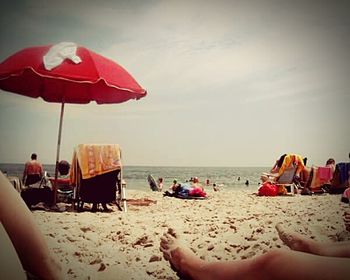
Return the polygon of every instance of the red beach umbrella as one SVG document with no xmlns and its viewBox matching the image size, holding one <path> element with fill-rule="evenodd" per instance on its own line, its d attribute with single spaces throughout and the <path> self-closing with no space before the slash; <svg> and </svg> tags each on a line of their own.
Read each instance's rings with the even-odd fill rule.
<svg viewBox="0 0 350 280">
<path fill-rule="evenodd" d="M 52 102 L 61 103 L 61 112 L 58 136 L 56 163 L 55 180 L 58 176 L 57 166 L 59 159 L 64 103 L 86 104 L 94 100 L 98 104 L 102 104 L 121 103 L 133 99 L 137 100 L 147 95 L 147 93 L 126 70 L 115 62 L 100 55 L 84 47 L 68 42 L 63 42 L 56 45 L 38 46 L 24 49 L 12 55 L 0 64 L 0 89 L 34 98 L 42 97 L 46 102 Z M 56 186 L 54 188 L 54 202 L 56 202 Z"/>
</svg>

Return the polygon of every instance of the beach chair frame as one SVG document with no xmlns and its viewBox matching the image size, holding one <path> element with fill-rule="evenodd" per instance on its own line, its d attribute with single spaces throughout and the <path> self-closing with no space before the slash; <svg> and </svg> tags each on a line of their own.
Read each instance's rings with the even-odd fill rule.
<svg viewBox="0 0 350 280">
<path fill-rule="evenodd" d="M 286 195 L 294 195 L 296 192 L 297 186 L 294 182 L 294 178 L 297 170 L 297 166 L 292 165 L 290 168 L 285 169 L 283 173 L 278 177 L 276 181 L 276 185 L 279 187 L 285 187 L 285 188 L 287 191 Z"/>
<path fill-rule="evenodd" d="M 76 211 L 81 211 L 85 202 L 88 203 L 115 203 L 120 211 L 127 212 L 126 185 L 127 186 L 125 181 L 123 178 L 123 167 L 121 163 L 119 168 L 87 179 L 83 179 L 81 171 L 78 160 L 73 162 L 76 175 L 74 182 L 73 206 Z M 107 193 L 101 195 L 98 188 L 100 188 L 100 191 L 106 191 Z M 122 152 L 119 148 L 120 154 L 120 160 L 122 160 Z"/>
</svg>

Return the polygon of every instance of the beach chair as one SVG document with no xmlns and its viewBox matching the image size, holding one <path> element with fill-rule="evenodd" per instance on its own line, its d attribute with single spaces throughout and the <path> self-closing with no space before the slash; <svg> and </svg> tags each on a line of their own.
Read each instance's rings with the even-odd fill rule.
<svg viewBox="0 0 350 280">
<path fill-rule="evenodd" d="M 52 188 L 55 186 L 57 190 L 56 198 L 58 203 L 59 202 L 69 203 L 73 202 L 73 197 L 74 187 L 71 183 L 69 175 L 70 169 L 70 165 L 67 161 L 63 160 L 61 160 L 58 164 L 57 168 L 58 170 L 58 177 L 55 185 L 55 177 L 48 176 L 47 179 L 50 183 Z"/>
<path fill-rule="evenodd" d="M 49 185 L 48 176 L 46 170 L 44 174 L 41 178 L 40 181 L 37 182 L 26 186 L 22 186 L 21 191 L 20 189 L 20 194 L 22 198 L 28 207 L 30 210 L 32 206 L 42 202 L 48 205 L 51 205 L 53 201 L 53 193 Z"/>
<path fill-rule="evenodd" d="M 22 182 L 19 177 L 15 176 L 10 176 L 6 175 L 7 178 L 19 194 L 21 192 L 24 186 L 23 186 Z"/>
<path fill-rule="evenodd" d="M 126 185 L 122 177 L 121 151 L 118 144 L 107 145 L 91 144 L 80 144 L 74 150 L 70 176 L 72 184 L 74 185 L 74 194 L 73 198 L 77 207 L 78 211 L 83 209 L 83 203 L 92 203 L 94 208 L 100 203 L 105 206 L 108 203 L 116 203 L 119 209 L 122 210 L 127 211 L 125 189 Z"/>
<path fill-rule="evenodd" d="M 336 164 L 335 172 L 334 172 L 329 191 L 329 193 L 334 194 L 339 194 L 343 193 L 346 188 L 349 187 L 350 164 L 350 162 L 342 162 Z"/>
<path fill-rule="evenodd" d="M 57 190 L 57 202 L 61 202 L 68 203 L 73 202 L 73 200 L 74 186 L 70 183 L 70 179 L 68 178 L 57 178 L 56 186 Z M 49 182 L 50 180 L 51 186 L 54 186 L 55 178 L 53 177 L 48 177 Z"/>
<path fill-rule="evenodd" d="M 321 194 L 327 192 L 330 186 L 330 182 L 333 176 L 331 167 L 324 167 L 312 166 L 307 184 L 306 183 L 306 187 L 310 192 L 311 190 L 311 194 Z"/>
<path fill-rule="evenodd" d="M 294 183 L 294 178 L 297 170 L 297 166 L 295 165 L 291 165 L 291 166 L 285 169 L 283 173 L 279 176 L 278 177 L 278 173 L 263 173 L 261 178 L 265 177 L 264 178 L 263 182 L 268 182 L 277 186 L 279 190 L 278 193 L 283 195 L 287 195 L 290 194 L 294 195 L 298 186 Z"/>
<path fill-rule="evenodd" d="M 280 191 L 279 192 L 280 194 L 289 195 L 294 195 L 296 191 L 297 187 L 297 186 L 294 181 L 294 178 L 297 170 L 297 166 L 292 165 L 291 167 L 285 169 L 283 173 L 278 177 L 275 183 L 279 188 Z"/>
<path fill-rule="evenodd" d="M 24 180 L 24 184 L 25 186 L 29 186 L 37 184 L 40 184 L 42 181 L 43 177 L 39 174 L 30 174 L 26 175 L 26 176 Z"/>
</svg>

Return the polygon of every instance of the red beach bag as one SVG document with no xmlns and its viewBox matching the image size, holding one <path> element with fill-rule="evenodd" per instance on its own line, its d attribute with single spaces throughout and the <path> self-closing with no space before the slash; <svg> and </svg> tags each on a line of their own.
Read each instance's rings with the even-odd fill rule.
<svg viewBox="0 0 350 280">
<path fill-rule="evenodd" d="M 278 188 L 275 184 L 268 182 L 264 182 L 258 190 L 258 195 L 261 196 L 277 196 L 278 194 Z"/>
</svg>

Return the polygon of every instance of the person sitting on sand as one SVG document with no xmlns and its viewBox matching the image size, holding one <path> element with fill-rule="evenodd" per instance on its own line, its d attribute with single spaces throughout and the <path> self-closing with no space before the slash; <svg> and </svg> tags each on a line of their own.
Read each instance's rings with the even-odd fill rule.
<svg viewBox="0 0 350 280">
<path fill-rule="evenodd" d="M 181 185 L 182 184 L 178 183 L 177 179 L 175 179 L 174 178 L 173 183 L 169 188 L 173 194 L 177 194 L 180 190 Z"/>
<path fill-rule="evenodd" d="M 192 182 L 188 191 L 188 195 L 194 197 L 206 197 L 207 195 L 204 190 L 204 188 L 202 184 L 199 181 L 198 177 L 194 177 Z"/>
<path fill-rule="evenodd" d="M 1 253 L 2 257 L 0 265 L 0 272 L 3 279 L 64 279 L 59 264 L 50 253 L 44 237 L 35 223 L 31 213 L 17 192 L 0 170 L 0 216 L 1 224 L 0 231 Z"/>
<path fill-rule="evenodd" d="M 163 195 L 165 196 L 169 196 L 173 197 L 178 195 L 178 194 L 181 190 L 181 184 L 177 182 L 177 179 L 174 179 L 172 185 L 170 185 L 169 190 L 165 191 Z"/>
<path fill-rule="evenodd" d="M 164 194 L 164 196 L 171 196 L 184 198 L 195 197 L 206 197 L 207 195 L 204 191 L 204 190 L 203 186 L 199 183 L 199 181 L 197 177 L 192 178 L 192 182 L 178 183 L 176 179 L 174 179 L 173 183 L 170 187 L 171 192 L 167 191 Z"/>
<path fill-rule="evenodd" d="M 181 244 L 181 240 L 174 230 L 170 229 L 161 238 L 160 249 L 163 253 L 163 257 L 170 262 L 171 266 L 178 274 L 179 278 L 204 280 L 209 279 L 282 279 L 286 280 L 291 279 L 348 279 L 350 272 L 350 242 L 343 242 L 327 244 L 319 243 L 295 233 L 287 233 L 279 223 L 276 228 L 281 239 L 292 251 L 281 249 L 277 249 L 271 250 L 264 254 L 250 259 L 230 261 L 225 261 L 207 262 L 198 257 L 190 250 L 186 248 Z"/>
<path fill-rule="evenodd" d="M 41 163 L 37 160 L 37 154 L 33 153 L 31 156 L 31 160 L 26 162 L 23 174 L 23 176 L 22 180 L 25 186 L 31 185 L 36 183 L 40 181 L 43 175 L 43 167 Z"/>
</svg>

